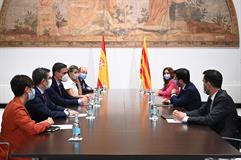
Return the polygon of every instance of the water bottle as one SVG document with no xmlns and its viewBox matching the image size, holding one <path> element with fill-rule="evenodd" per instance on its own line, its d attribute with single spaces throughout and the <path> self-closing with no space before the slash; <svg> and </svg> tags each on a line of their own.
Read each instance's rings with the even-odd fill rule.
<svg viewBox="0 0 241 160">
<path fill-rule="evenodd" d="M 149 117 L 150 119 L 152 115 L 153 105 L 151 104 L 149 104 Z"/>
<path fill-rule="evenodd" d="M 155 94 L 152 90 L 149 94 L 149 103 L 153 104 L 154 106 L 155 102 Z"/>
<path fill-rule="evenodd" d="M 94 103 L 96 107 L 100 107 L 100 89 L 96 89 L 94 99 Z"/>
<path fill-rule="evenodd" d="M 157 107 L 153 104 L 152 113 L 151 118 L 152 116 L 152 120 L 156 121 L 158 118 L 158 111 Z"/>
<path fill-rule="evenodd" d="M 75 114 L 74 119 L 74 121 L 72 131 L 72 137 L 75 139 L 79 139 L 80 137 L 81 130 L 80 127 L 79 123 L 78 114 Z"/>
<path fill-rule="evenodd" d="M 153 104 L 148 105 L 150 106 L 149 111 L 150 115 L 149 119 L 154 121 L 158 120 L 158 111 L 157 107 Z"/>
<path fill-rule="evenodd" d="M 93 108 L 93 100 L 91 97 L 89 105 L 87 109 L 87 115 L 86 119 L 91 119 L 89 120 L 95 119 Z"/>
</svg>

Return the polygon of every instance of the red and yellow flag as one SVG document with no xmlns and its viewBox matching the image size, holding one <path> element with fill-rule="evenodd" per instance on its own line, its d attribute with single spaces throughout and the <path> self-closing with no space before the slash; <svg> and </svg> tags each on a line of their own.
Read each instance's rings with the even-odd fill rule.
<svg viewBox="0 0 241 160">
<path fill-rule="evenodd" d="M 144 42 L 142 50 L 141 62 L 140 69 L 140 77 L 141 83 L 143 87 L 143 89 L 148 90 L 150 90 L 152 87 L 151 78 L 149 64 L 148 59 L 148 55 L 146 41 L 146 37 L 144 37 Z"/>
<path fill-rule="evenodd" d="M 108 88 L 109 90 L 109 81 L 108 70 L 108 66 L 106 52 L 105 45 L 104 36 L 102 36 L 102 43 L 100 56 L 99 67 L 98 77 L 97 86 L 99 88 L 103 88 L 103 86 L 105 86 L 107 90 Z"/>
</svg>

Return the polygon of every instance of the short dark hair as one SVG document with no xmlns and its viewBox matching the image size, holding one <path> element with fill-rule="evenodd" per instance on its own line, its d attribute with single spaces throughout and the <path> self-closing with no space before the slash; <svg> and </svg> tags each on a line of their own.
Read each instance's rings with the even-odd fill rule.
<svg viewBox="0 0 241 160">
<path fill-rule="evenodd" d="M 67 68 L 67 65 L 66 65 L 62 63 L 58 63 L 60 62 L 56 63 L 55 63 L 52 68 L 53 75 L 55 75 L 55 72 L 59 72 L 62 68 Z"/>
<path fill-rule="evenodd" d="M 184 81 L 185 84 L 186 82 L 186 84 L 190 82 L 190 75 L 189 70 L 188 70 L 184 68 L 180 68 L 180 69 L 175 70 L 175 73 L 178 80 L 180 80 L 180 79 Z"/>
<path fill-rule="evenodd" d="M 32 80 L 32 79 L 25 75 L 15 75 L 10 82 L 12 93 L 13 91 L 14 95 L 18 97 L 23 95 L 25 88 L 28 87 L 32 88 L 34 85 L 33 81 Z"/>
<path fill-rule="evenodd" d="M 38 68 L 34 70 L 32 74 L 32 78 L 35 85 L 39 85 L 43 79 L 47 79 L 48 77 L 48 73 L 51 71 L 49 69 L 45 68 Z"/>
<path fill-rule="evenodd" d="M 203 72 L 204 76 L 204 80 L 207 82 L 210 82 L 211 85 L 216 88 L 221 88 L 223 79 L 222 75 L 219 71 L 215 70 L 207 70 Z"/>
</svg>

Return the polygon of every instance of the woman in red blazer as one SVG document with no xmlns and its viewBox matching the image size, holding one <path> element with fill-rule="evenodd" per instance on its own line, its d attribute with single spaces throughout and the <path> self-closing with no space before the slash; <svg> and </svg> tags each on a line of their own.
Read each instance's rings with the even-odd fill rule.
<svg viewBox="0 0 241 160">
<path fill-rule="evenodd" d="M 29 100 L 33 99 L 35 95 L 33 87 L 33 82 L 28 76 L 22 75 L 17 75 L 11 80 L 10 85 L 11 83 L 11 88 L 15 96 L 8 104 L 5 108 L 4 112 L 3 113 L 1 128 L 1 135 L 0 139 L 9 142 L 11 147 L 11 151 L 13 151 L 20 147 L 23 142 L 29 138 L 29 136 L 35 135 L 40 133 L 44 131 L 48 128 L 54 123 L 52 118 L 49 118 L 45 120 L 38 123 L 37 123 L 31 119 L 29 114 L 27 110 L 24 105 Z M 0 155 L 0 159 L 4 159 L 5 154 L 2 152 Z M 6 153 L 6 148 L 2 148 L 2 151 L 3 149 Z"/>
<path fill-rule="evenodd" d="M 163 88 L 157 91 L 157 93 L 160 97 L 161 96 L 166 99 L 170 99 L 171 97 L 171 92 L 174 88 L 177 91 L 179 91 L 178 87 L 175 82 L 174 79 L 174 70 L 170 67 L 166 67 L 165 69 L 164 67 L 163 74 L 164 87 Z"/>
</svg>

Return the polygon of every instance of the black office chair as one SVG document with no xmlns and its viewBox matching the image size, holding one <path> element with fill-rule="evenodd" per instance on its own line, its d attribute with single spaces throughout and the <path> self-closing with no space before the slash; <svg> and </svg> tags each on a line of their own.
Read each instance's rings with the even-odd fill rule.
<svg viewBox="0 0 241 160">
<path fill-rule="evenodd" d="M 241 150 L 241 116 L 238 116 L 237 123 L 237 131 L 236 135 L 238 136 L 234 137 L 221 137 L 231 143 L 234 147 L 240 151 L 241 151 L 240 148 Z"/>
<path fill-rule="evenodd" d="M 9 158 L 10 148 L 10 144 L 9 143 L 4 141 L 0 141 L 0 149 L 1 151 L 1 147 L 4 151 L 6 147 L 7 148 L 7 152 L 5 158 L 4 156 L 5 160 L 8 160 Z M 1 157 L 0 156 L 0 158 L 1 158 Z"/>
</svg>

